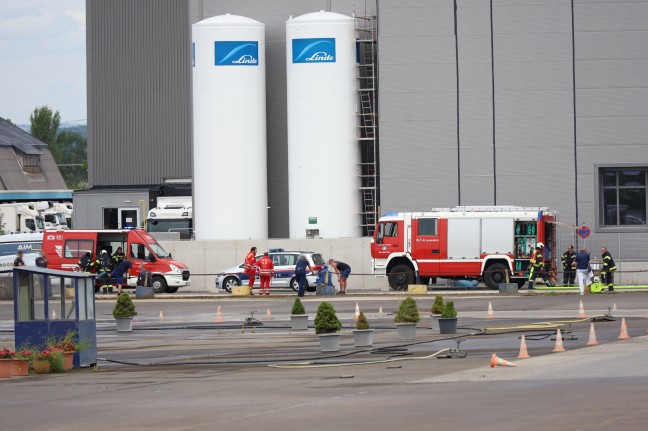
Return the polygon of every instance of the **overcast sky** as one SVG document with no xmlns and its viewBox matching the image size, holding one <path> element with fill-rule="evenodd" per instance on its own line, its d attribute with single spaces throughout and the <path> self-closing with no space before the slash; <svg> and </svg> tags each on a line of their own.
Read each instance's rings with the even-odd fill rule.
<svg viewBox="0 0 648 431">
<path fill-rule="evenodd" d="M 85 29 L 85 0 L 3 0 L 0 4 L 0 117 L 10 119 L 17 124 L 29 124 L 29 114 L 38 106 L 48 105 L 52 110 L 60 112 L 62 122 L 85 124 L 87 115 L 86 102 Z"/>
</svg>

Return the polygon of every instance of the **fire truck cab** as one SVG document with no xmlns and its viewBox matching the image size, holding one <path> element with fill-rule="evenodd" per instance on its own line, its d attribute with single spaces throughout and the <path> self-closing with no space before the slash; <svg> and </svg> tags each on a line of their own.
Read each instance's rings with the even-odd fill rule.
<svg viewBox="0 0 648 431">
<path fill-rule="evenodd" d="M 42 250 L 49 260 L 48 268 L 73 271 L 78 269 L 78 263 L 86 252 L 90 252 L 94 261 L 101 251 L 105 250 L 112 256 L 119 246 L 132 262 L 132 266 L 129 272 L 128 285 L 134 287 L 139 273 L 139 264 L 144 263 L 145 269 L 151 272 L 153 279 L 152 284 L 156 293 L 175 293 L 179 288 L 189 286 L 190 272 L 186 265 L 174 260 L 157 242 L 153 237 L 143 230 L 139 229 L 131 230 L 46 230 L 43 234 Z"/>
<path fill-rule="evenodd" d="M 539 241 L 544 244 L 545 271 L 551 283 L 555 282 L 556 262 L 556 238 L 555 225 L 557 213 L 546 208 L 511 207 L 507 206 L 475 207 L 436 208 L 425 212 L 407 212 L 386 214 L 380 218 L 375 230 L 371 245 L 372 269 L 376 276 L 387 276 L 390 287 L 395 290 L 405 289 L 418 278 L 421 283 L 428 284 L 431 278 L 466 279 L 482 281 L 491 289 L 498 289 L 500 283 L 511 281 L 522 287 L 528 278 L 531 255 Z"/>
</svg>

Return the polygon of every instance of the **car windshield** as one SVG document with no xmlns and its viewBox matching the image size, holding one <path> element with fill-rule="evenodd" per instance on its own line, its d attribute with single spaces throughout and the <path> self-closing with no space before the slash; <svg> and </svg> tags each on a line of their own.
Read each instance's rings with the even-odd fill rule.
<svg viewBox="0 0 648 431">
<path fill-rule="evenodd" d="M 148 245 L 155 254 L 160 258 L 169 258 L 169 254 L 157 243 L 149 243 Z"/>
</svg>

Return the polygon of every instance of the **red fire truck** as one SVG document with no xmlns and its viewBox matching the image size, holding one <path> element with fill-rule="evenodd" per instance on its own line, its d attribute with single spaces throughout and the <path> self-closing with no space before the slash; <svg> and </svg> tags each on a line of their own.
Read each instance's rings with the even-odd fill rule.
<svg viewBox="0 0 648 431">
<path fill-rule="evenodd" d="M 437 277 L 449 279 L 463 279 L 483 281 L 490 289 L 498 289 L 500 284 L 509 280 L 523 286 L 528 277 L 531 255 L 538 243 L 544 243 L 545 270 L 551 284 L 555 283 L 556 265 L 556 223 L 557 213 L 546 208 L 508 207 L 503 206 L 481 207 L 463 207 L 441 208 L 423 212 L 392 213 L 383 215 L 377 224 L 371 246 L 372 266 L 375 275 L 388 277 L 389 286 L 395 290 L 405 289 L 417 279 L 424 284 Z"/>
<path fill-rule="evenodd" d="M 139 229 L 131 230 L 46 230 L 43 234 L 42 251 L 48 257 L 48 268 L 72 271 L 78 268 L 77 264 L 87 251 L 91 253 L 93 261 L 103 249 L 112 254 L 120 247 L 129 257 L 132 263 L 132 267 L 129 273 L 128 286 L 134 286 L 139 272 L 139 264 L 144 263 L 145 269 L 151 272 L 154 291 L 158 293 L 174 293 L 181 287 L 189 286 L 190 273 L 188 267 L 173 259 L 146 231 Z"/>
</svg>

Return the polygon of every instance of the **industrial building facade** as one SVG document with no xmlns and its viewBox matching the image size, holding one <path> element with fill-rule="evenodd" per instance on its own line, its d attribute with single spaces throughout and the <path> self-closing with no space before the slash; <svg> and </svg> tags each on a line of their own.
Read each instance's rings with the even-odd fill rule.
<svg viewBox="0 0 648 431">
<path fill-rule="evenodd" d="M 532 3 L 524 0 L 485 1 L 413 0 L 354 1 L 348 0 L 288 0 L 279 2 L 258 0 L 139 0 L 87 0 L 89 165 L 90 185 L 96 188 L 159 184 L 168 178 L 192 178 L 191 24 L 209 17 L 228 13 L 245 16 L 266 24 L 267 167 L 269 236 L 275 238 L 288 238 L 288 162 L 287 149 L 285 27 L 288 17 L 323 10 L 361 17 L 377 17 L 377 127 L 379 213 L 461 205 L 495 205 L 546 206 L 558 211 L 563 224 L 590 226 L 592 234 L 585 242 L 591 249 L 605 244 L 619 259 L 648 259 L 647 191 L 648 183 L 648 2 L 581 1 L 547 0 Z M 214 159 L 214 181 L 229 181 L 245 173 L 245 166 L 222 166 Z M 313 173 L 313 196 L 326 192 L 326 175 L 335 175 L 334 167 Z M 575 241 L 574 229 L 566 228 L 563 242 Z M 223 201 L 223 211 L 233 211 Z"/>
</svg>

